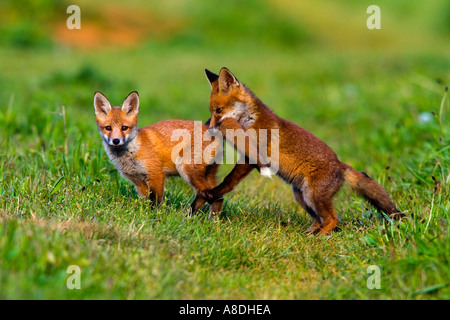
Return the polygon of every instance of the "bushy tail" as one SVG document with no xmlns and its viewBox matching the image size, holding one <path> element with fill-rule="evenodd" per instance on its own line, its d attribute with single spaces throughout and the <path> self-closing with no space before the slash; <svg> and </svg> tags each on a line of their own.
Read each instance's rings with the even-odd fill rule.
<svg viewBox="0 0 450 320">
<path fill-rule="evenodd" d="M 376 208 L 382 211 L 392 218 L 400 218 L 404 216 L 395 206 L 390 198 L 384 188 L 366 174 L 364 172 L 360 172 L 354 169 L 350 166 L 346 164 L 342 163 L 344 171 L 344 178 L 356 192 L 362 196 L 372 204 Z"/>
</svg>

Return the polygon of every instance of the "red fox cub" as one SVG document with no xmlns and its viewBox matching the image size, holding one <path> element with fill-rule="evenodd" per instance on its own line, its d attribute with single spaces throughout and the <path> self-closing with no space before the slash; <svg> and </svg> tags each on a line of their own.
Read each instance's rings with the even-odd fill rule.
<svg viewBox="0 0 450 320">
<path fill-rule="evenodd" d="M 379 184 L 362 172 L 357 171 L 350 166 L 340 161 L 334 152 L 322 141 L 313 134 L 291 122 L 278 116 L 266 106 L 226 68 L 221 68 L 219 76 L 205 69 L 211 87 L 210 106 L 211 118 L 209 124 L 211 129 L 219 130 L 226 136 L 226 129 L 239 127 L 247 131 L 251 129 L 258 132 L 276 129 L 278 133 L 278 159 L 271 159 L 271 167 L 277 168 L 276 174 L 286 182 L 291 185 L 295 199 L 311 217 L 312 225 L 307 229 L 307 233 L 329 234 L 337 225 L 339 220 L 333 208 L 332 199 L 341 186 L 344 180 L 348 182 L 354 190 L 368 200 L 371 204 L 391 217 L 396 218 L 404 216 L 394 205 L 385 191 Z M 257 166 L 247 163 L 237 164 L 220 185 L 202 193 L 210 202 L 221 198 L 225 193 L 229 192 Z M 258 134 L 256 143 L 260 149 L 261 134 Z M 271 154 L 271 144 L 267 143 L 267 154 Z M 245 155 L 247 150 L 238 150 Z M 235 148 L 239 147 L 234 143 Z"/>
<path fill-rule="evenodd" d="M 192 161 L 173 161 L 172 156 L 172 150 L 179 142 L 172 139 L 174 131 L 179 129 L 188 131 L 192 137 L 194 133 L 194 121 L 170 120 L 164 121 L 139 129 L 137 127 L 139 108 L 139 97 L 137 92 L 131 92 L 120 107 L 113 107 L 105 96 L 97 91 L 94 96 L 94 106 L 98 130 L 103 140 L 104 147 L 109 157 L 120 173 L 134 184 L 139 196 L 149 198 L 153 204 L 160 204 L 163 199 L 164 184 L 167 176 L 181 175 L 197 194 L 191 205 L 192 212 L 199 210 L 207 201 L 198 193 L 216 186 L 216 175 L 219 165 L 212 161 L 207 163 L 204 159 L 198 164 Z M 211 204 L 211 214 L 215 214 L 221 211 L 223 200 L 221 199 Z M 212 142 L 202 140 L 202 150 Z M 202 125 L 202 133 L 208 130 L 208 126 Z"/>
</svg>

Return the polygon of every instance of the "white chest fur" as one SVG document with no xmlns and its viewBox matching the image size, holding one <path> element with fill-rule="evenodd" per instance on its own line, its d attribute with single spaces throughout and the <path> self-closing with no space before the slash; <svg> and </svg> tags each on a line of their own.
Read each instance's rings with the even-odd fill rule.
<svg viewBox="0 0 450 320">
<path fill-rule="evenodd" d="M 243 102 L 235 102 L 233 105 L 233 110 L 227 114 L 222 117 L 220 121 L 221 121 L 226 118 L 233 118 L 237 120 L 240 124 L 244 130 L 245 130 L 251 126 L 255 121 L 255 117 L 250 112 L 247 105 Z"/>
<path fill-rule="evenodd" d="M 120 149 L 116 149 L 108 145 L 104 141 L 104 147 L 109 157 L 116 167 L 121 174 L 126 178 L 130 180 L 134 183 L 137 181 L 145 181 L 147 177 L 147 170 L 144 164 L 136 158 L 137 153 L 139 149 L 139 145 L 136 138 L 134 139 Z"/>
</svg>

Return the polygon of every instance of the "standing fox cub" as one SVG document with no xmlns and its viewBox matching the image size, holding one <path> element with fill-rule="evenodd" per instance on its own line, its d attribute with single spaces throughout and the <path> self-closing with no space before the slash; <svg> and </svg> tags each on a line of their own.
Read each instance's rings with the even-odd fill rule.
<svg viewBox="0 0 450 320">
<path fill-rule="evenodd" d="M 295 199 L 311 217 L 312 225 L 307 229 L 308 233 L 328 234 L 337 226 L 339 220 L 333 208 L 332 199 L 341 186 L 344 180 L 348 182 L 354 190 L 365 198 L 378 209 L 384 212 L 392 218 L 398 218 L 404 216 L 394 205 L 384 189 L 376 182 L 364 173 L 356 170 L 339 160 L 335 153 L 322 141 L 313 134 L 291 122 L 278 116 L 266 106 L 227 69 L 222 67 L 219 76 L 205 69 L 208 80 L 211 85 L 210 107 L 211 117 L 209 123 L 210 129 L 220 130 L 226 138 L 226 129 L 236 129 L 240 128 L 246 131 L 252 128 L 255 132 L 278 130 L 278 142 L 279 146 L 278 159 L 272 159 L 271 167 L 277 168 L 276 174 L 286 182 L 291 185 Z M 232 191 L 236 185 L 250 173 L 253 168 L 258 168 L 257 164 L 244 163 L 237 164 L 220 185 L 202 193 L 210 203 L 220 198 L 226 193 Z M 240 150 L 233 138 L 232 142 L 241 154 L 247 155 L 249 150 Z M 260 134 L 257 134 L 255 144 L 260 148 Z M 271 154 L 271 144 L 267 143 L 267 154 Z M 266 134 L 270 141 L 270 133 Z"/>
<path fill-rule="evenodd" d="M 172 134 L 176 129 L 187 130 L 192 136 L 194 132 L 194 121 L 170 120 L 164 121 L 139 129 L 137 127 L 139 108 L 139 97 L 137 92 L 131 92 L 120 107 L 113 107 L 105 96 L 97 91 L 94 96 L 94 106 L 98 130 L 103 140 L 104 147 L 108 155 L 120 173 L 134 184 L 139 196 L 149 198 L 153 204 L 160 204 L 163 199 L 164 184 L 167 176 L 180 175 L 190 184 L 196 193 L 195 198 L 191 205 L 192 212 L 199 210 L 206 202 L 205 198 L 198 193 L 216 186 L 216 175 L 219 166 L 212 161 L 196 164 L 192 161 L 173 161 L 172 156 L 172 149 L 177 145 L 178 141 L 172 141 Z M 211 214 L 220 213 L 223 200 L 221 199 L 211 205 Z M 211 143 L 202 139 L 202 150 Z M 202 125 L 202 133 L 208 130 L 208 126 Z"/>
</svg>

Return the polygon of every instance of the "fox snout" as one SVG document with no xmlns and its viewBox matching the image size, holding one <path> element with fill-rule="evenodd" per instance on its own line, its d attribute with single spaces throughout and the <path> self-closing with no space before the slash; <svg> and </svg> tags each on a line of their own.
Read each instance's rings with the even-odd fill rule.
<svg viewBox="0 0 450 320">
<path fill-rule="evenodd" d="M 211 117 L 211 119 L 208 125 L 208 130 L 214 131 L 212 130 L 217 130 L 215 122 Z"/>
<path fill-rule="evenodd" d="M 218 131 L 219 130 L 218 126 L 218 122 L 216 118 L 217 117 L 212 116 L 205 124 L 208 126 L 208 130 L 213 133 Z"/>
<path fill-rule="evenodd" d="M 106 143 L 110 146 L 115 147 L 119 147 L 124 145 L 126 139 L 124 138 L 116 138 L 105 136 L 104 139 Z"/>
</svg>

